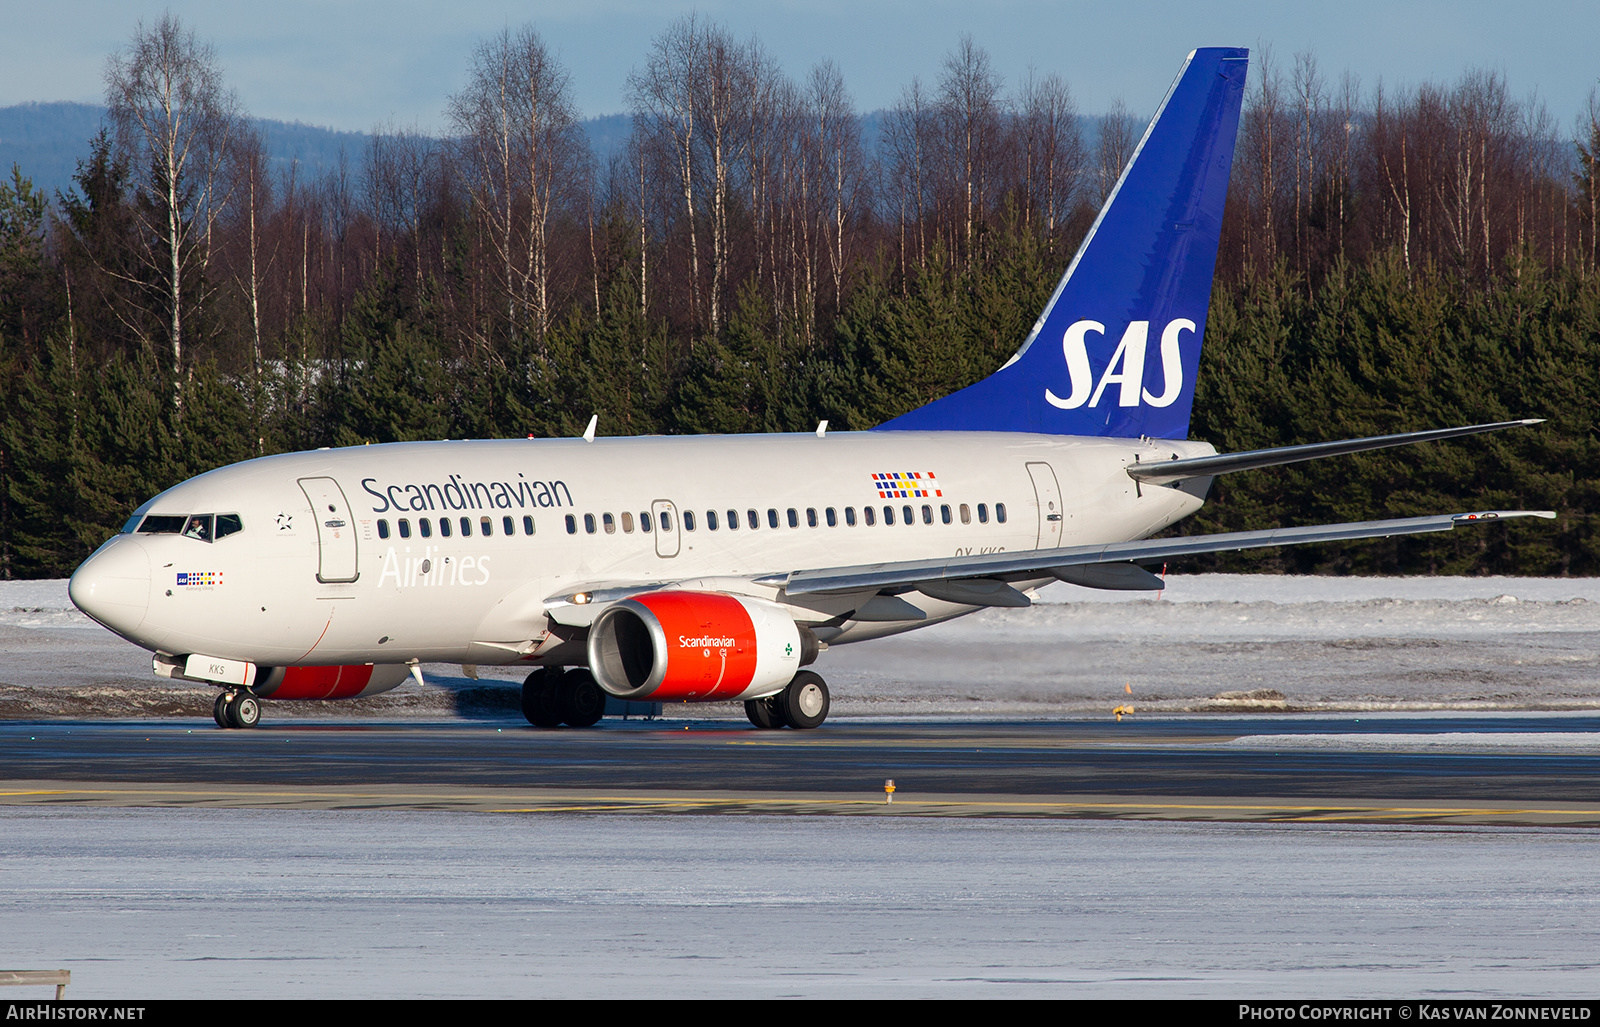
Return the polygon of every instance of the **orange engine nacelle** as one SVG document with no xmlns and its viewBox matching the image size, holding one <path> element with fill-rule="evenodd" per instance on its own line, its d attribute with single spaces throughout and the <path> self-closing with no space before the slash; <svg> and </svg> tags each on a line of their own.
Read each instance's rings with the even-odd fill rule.
<svg viewBox="0 0 1600 1027">
<path fill-rule="evenodd" d="M 277 700 L 321 700 L 350 698 L 377 694 L 398 687 L 410 674 L 409 666 L 401 664 L 342 666 L 259 667 L 252 688 L 256 695 Z"/>
<path fill-rule="evenodd" d="M 595 619 L 588 636 L 589 667 L 598 683 L 610 694 L 625 699 L 708 701 L 748 699 L 773 694 L 790 682 L 799 667 L 815 660 L 818 642 L 810 631 L 799 627 L 782 607 L 765 601 L 713 592 L 665 591 L 638 595 L 612 604 Z"/>
</svg>

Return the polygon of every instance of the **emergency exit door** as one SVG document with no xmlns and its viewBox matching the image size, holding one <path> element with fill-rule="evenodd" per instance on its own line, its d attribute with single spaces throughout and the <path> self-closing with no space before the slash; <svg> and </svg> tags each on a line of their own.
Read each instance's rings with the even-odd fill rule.
<svg viewBox="0 0 1600 1027">
<path fill-rule="evenodd" d="M 1026 465 L 1035 490 L 1038 507 L 1038 534 L 1036 548 L 1055 548 L 1062 544 L 1063 512 L 1057 480 L 1049 464 L 1041 462 L 1031 462 Z"/>
</svg>

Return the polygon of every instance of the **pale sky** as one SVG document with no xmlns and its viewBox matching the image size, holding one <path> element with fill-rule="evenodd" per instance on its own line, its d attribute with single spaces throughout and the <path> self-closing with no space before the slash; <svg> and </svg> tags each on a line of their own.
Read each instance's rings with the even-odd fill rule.
<svg viewBox="0 0 1600 1027">
<path fill-rule="evenodd" d="M 455 0 L 449 3 L 354 0 L 62 0 L 0 0 L 0 107 L 28 101 L 102 101 L 106 55 L 125 45 L 138 24 L 170 10 L 214 45 L 227 79 L 252 115 L 362 132 L 386 121 L 438 132 L 447 97 L 462 85 L 470 52 L 478 41 L 504 28 L 534 23 L 571 72 L 576 99 L 586 117 L 624 111 L 627 77 L 657 35 L 676 18 L 693 10 L 744 37 L 754 34 L 796 79 L 820 59 L 835 59 L 862 112 L 891 105 L 914 76 L 936 80 L 942 58 L 965 32 L 987 51 L 1010 87 L 1031 67 L 1064 76 L 1085 114 L 1102 113 L 1118 95 L 1141 116 L 1152 111 L 1189 49 L 1205 45 L 1269 45 L 1279 66 L 1288 69 L 1297 51 L 1312 49 L 1331 84 L 1348 70 L 1368 89 L 1380 79 L 1390 88 L 1454 81 L 1469 67 L 1501 71 L 1517 98 L 1536 93 L 1568 131 L 1600 74 L 1600 3 L 1589 0 L 1346 0 L 1335 3 L 1295 3 L 1260 0 L 968 0 L 704 0 L 697 4 L 635 0 Z"/>
</svg>

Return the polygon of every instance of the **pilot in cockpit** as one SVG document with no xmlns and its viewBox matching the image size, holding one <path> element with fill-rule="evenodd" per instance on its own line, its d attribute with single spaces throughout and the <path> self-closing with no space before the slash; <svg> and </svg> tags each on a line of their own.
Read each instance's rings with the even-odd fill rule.
<svg viewBox="0 0 1600 1027">
<path fill-rule="evenodd" d="M 211 516 L 197 514 L 190 517 L 183 532 L 183 536 L 207 542 L 211 541 Z"/>
</svg>

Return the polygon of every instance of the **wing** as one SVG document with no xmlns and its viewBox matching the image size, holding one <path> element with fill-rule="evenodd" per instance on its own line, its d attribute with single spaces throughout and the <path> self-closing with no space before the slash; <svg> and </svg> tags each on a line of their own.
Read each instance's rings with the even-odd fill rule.
<svg viewBox="0 0 1600 1027">
<path fill-rule="evenodd" d="M 1130 565 L 1166 560 L 1171 557 L 1237 550 L 1448 531 L 1460 526 L 1521 517 L 1555 518 L 1551 511 L 1489 511 L 1194 536 L 957 557 L 947 559 L 873 564 L 798 571 L 758 579 L 761 583 L 779 585 L 790 595 L 869 589 L 930 587 L 948 593 L 943 584 L 978 578 L 997 582 L 1054 576 L 1067 580 L 1082 579 L 1072 568 L 1136 569 Z M 993 605 L 1015 605 L 1014 600 Z M 1115 571 L 1104 580 L 1116 580 Z M 1138 580 L 1134 575 L 1123 575 L 1128 580 Z"/>
</svg>

